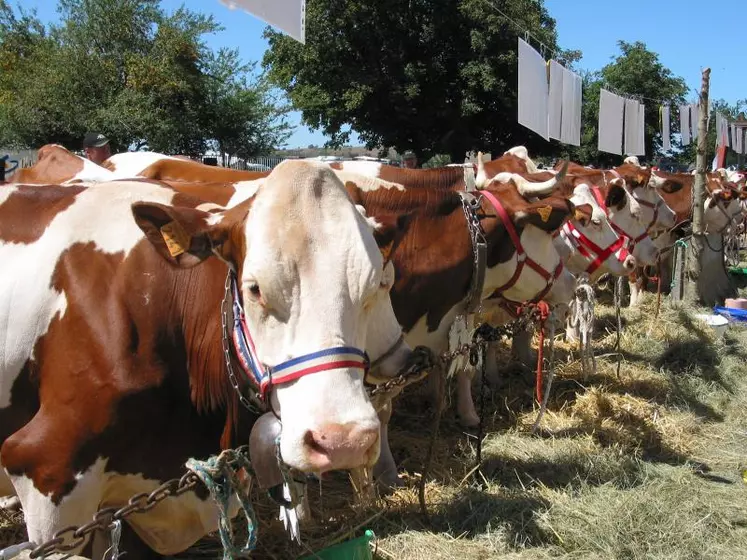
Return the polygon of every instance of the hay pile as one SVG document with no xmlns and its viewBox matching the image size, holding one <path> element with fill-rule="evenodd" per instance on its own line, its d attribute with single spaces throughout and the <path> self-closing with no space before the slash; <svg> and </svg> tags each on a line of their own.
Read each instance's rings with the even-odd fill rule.
<svg viewBox="0 0 747 560">
<path fill-rule="evenodd" d="M 459 428 L 453 407 L 444 412 L 441 435 L 426 486 L 430 525 L 419 513 L 417 490 L 429 435 L 431 411 L 423 387 L 409 392 L 398 403 L 390 432 L 391 445 L 407 486 L 366 506 L 350 506 L 353 500 L 345 474 L 336 473 L 309 487 L 314 521 L 302 530 L 303 546 L 289 543 L 269 501 L 257 494 L 254 501 L 261 526 L 255 558 L 298 558 L 372 528 L 377 536 L 377 558 L 413 560 L 504 558 L 741 558 L 747 548 L 747 486 L 741 480 L 741 470 L 747 465 L 747 329 L 732 328 L 722 341 L 715 340 L 709 328 L 692 319 L 692 310 L 663 306 L 659 319 L 653 320 L 653 297 L 648 296 L 639 310 L 624 312 L 621 377 L 617 378 L 613 309 L 599 304 L 595 340 L 598 371 L 585 379 L 576 350 L 556 338 L 557 378 L 539 435 L 529 433 L 537 411 L 532 399 L 533 376 L 527 369 L 514 365 L 505 367 L 499 384 L 487 399 L 482 469 L 474 473 L 475 435 Z M 178 558 L 220 558 L 220 546 L 212 535 Z M 501 356 L 508 362 L 508 347 Z M 7 527 L 0 534 L 8 540 Z"/>
</svg>

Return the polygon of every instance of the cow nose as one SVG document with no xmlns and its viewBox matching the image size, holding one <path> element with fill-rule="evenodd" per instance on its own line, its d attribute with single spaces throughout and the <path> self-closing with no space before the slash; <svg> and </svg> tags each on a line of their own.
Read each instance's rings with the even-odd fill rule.
<svg viewBox="0 0 747 560">
<path fill-rule="evenodd" d="M 348 469 L 372 465 L 378 457 L 379 443 L 379 426 L 362 426 L 356 423 L 328 424 L 317 430 L 308 430 L 304 436 L 304 450 L 308 460 L 314 470 L 321 472 L 332 470 Z"/>
<path fill-rule="evenodd" d="M 623 265 L 625 269 L 630 271 L 634 270 L 637 265 L 636 258 L 632 255 L 628 255 L 625 259 L 623 263 Z"/>
</svg>

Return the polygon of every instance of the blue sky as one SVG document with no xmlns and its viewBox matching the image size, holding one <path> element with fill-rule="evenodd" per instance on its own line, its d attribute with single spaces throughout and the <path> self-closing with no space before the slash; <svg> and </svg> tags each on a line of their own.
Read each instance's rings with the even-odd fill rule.
<svg viewBox="0 0 747 560">
<path fill-rule="evenodd" d="M 694 0 L 627 0 L 623 3 L 606 0 L 545 0 L 546 7 L 557 22 L 560 44 L 563 48 L 582 50 L 583 57 L 579 64 L 582 69 L 595 70 L 607 64 L 618 51 L 616 42 L 621 39 L 631 42 L 639 40 L 658 53 L 663 64 L 685 79 L 691 90 L 691 99 L 695 101 L 695 89 L 700 88 L 701 70 L 708 65 L 711 69 L 711 98 L 722 98 L 730 102 L 747 98 L 747 74 L 744 70 L 744 34 L 740 40 L 739 27 L 729 28 L 729 21 L 740 21 L 739 14 L 745 14 L 744 0 L 722 0 L 718 5 L 718 13 L 708 13 Z M 242 11 L 229 9 L 217 0 L 162 0 L 163 7 L 169 12 L 184 4 L 196 11 L 211 13 L 226 30 L 205 38 L 212 48 L 238 47 L 244 60 L 260 61 L 268 45 L 262 36 L 265 23 Z M 326 138 L 318 131 L 313 131 L 300 124 L 300 114 L 293 112 L 291 122 L 298 127 L 288 142 L 288 147 L 304 147 L 310 144 L 322 145 Z M 12 0 L 11 4 L 21 4 L 27 9 L 36 8 L 40 18 L 46 22 L 57 21 L 56 0 Z M 486 10 L 492 9 L 486 1 Z"/>
</svg>

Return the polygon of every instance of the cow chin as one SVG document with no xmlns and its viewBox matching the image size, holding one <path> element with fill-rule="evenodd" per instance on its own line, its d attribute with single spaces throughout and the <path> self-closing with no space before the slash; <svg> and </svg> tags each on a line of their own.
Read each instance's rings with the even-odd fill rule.
<svg viewBox="0 0 747 560">
<path fill-rule="evenodd" d="M 379 430 L 380 422 L 363 388 L 362 374 L 360 370 L 340 369 L 306 376 L 276 389 L 274 398 L 282 423 L 280 450 L 284 463 L 291 467 L 307 473 L 320 473 L 333 470 L 342 470 L 373 466 L 378 459 L 380 448 Z"/>
</svg>

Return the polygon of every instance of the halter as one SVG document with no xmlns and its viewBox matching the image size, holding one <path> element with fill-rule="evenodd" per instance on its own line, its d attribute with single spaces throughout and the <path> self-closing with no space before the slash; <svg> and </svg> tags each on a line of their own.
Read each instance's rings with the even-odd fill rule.
<svg viewBox="0 0 747 560">
<path fill-rule="evenodd" d="M 589 275 L 593 274 L 602 264 L 609 257 L 619 251 L 618 261 L 622 263 L 630 254 L 625 245 L 630 239 L 624 236 L 619 236 L 617 240 L 607 247 L 603 249 L 591 241 L 587 236 L 574 226 L 572 222 L 569 221 L 564 224 L 560 234 L 565 234 L 566 239 L 572 241 L 580 254 L 585 257 L 594 259 L 589 265 L 586 270 Z"/>
<path fill-rule="evenodd" d="M 538 301 L 543 299 L 551 289 L 554 283 L 562 272 L 563 268 L 562 258 L 555 269 L 552 273 L 548 271 L 530 257 L 526 253 L 521 243 L 516 229 L 507 212 L 496 196 L 487 190 L 477 191 L 482 195 L 492 204 L 508 233 L 516 249 L 517 255 L 517 266 L 511 278 L 503 285 L 494 291 L 492 295 L 499 295 L 508 302 L 513 303 L 519 303 L 506 298 L 503 293 L 515 285 L 518 281 L 525 265 L 527 265 L 541 276 L 546 282 L 546 287 L 531 301 Z"/>
<path fill-rule="evenodd" d="M 232 299 L 233 323 L 230 335 L 237 358 L 243 370 L 261 401 L 265 400 L 272 387 L 289 383 L 308 375 L 341 368 L 358 368 L 367 372 L 369 368 L 369 358 L 365 352 L 354 347 L 340 346 L 321 350 L 293 358 L 274 366 L 266 366 L 260 360 L 252 337 L 246 322 L 244 311 L 241 305 L 236 277 L 233 272 L 229 271 L 227 281 L 227 289 L 230 285 Z"/>
<path fill-rule="evenodd" d="M 613 230 L 619 234 L 622 239 L 623 237 L 626 243 L 626 247 L 629 252 L 633 251 L 636 244 L 648 237 L 648 228 L 640 235 L 635 238 L 616 224 L 609 220 L 609 223 Z M 599 205 L 608 217 L 609 215 L 609 210 L 599 188 L 595 186 L 591 186 L 591 191 Z"/>
</svg>

